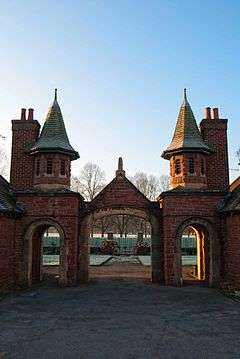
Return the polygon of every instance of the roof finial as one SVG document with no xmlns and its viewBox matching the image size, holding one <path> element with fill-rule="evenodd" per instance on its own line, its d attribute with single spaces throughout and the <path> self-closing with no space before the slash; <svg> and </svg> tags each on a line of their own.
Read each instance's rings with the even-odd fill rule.
<svg viewBox="0 0 240 359">
<path fill-rule="evenodd" d="M 122 157 L 119 157 L 118 162 L 118 170 L 121 171 L 123 170 L 123 162 Z"/>
<path fill-rule="evenodd" d="M 54 101 L 57 101 L 57 88 L 55 88 L 55 92 Z"/>
<path fill-rule="evenodd" d="M 116 172 L 116 177 L 120 179 L 124 178 L 125 176 L 125 171 L 123 169 L 123 162 L 122 157 L 119 157 L 118 162 L 118 168 Z"/>
<path fill-rule="evenodd" d="M 188 89 L 184 88 L 184 100 L 187 101 L 187 90 Z"/>
</svg>

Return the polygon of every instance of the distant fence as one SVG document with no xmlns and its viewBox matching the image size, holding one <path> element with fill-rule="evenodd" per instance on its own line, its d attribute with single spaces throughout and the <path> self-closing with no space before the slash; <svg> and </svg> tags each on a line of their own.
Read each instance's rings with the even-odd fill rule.
<svg viewBox="0 0 240 359">
<path fill-rule="evenodd" d="M 100 254 L 104 253 L 120 255 L 124 255 L 145 254 L 150 254 L 151 248 L 151 238 L 142 239 L 140 243 L 136 238 L 127 238 L 121 237 L 123 238 L 114 238 L 109 240 L 102 238 L 90 238 L 90 250 L 92 254 Z"/>
</svg>

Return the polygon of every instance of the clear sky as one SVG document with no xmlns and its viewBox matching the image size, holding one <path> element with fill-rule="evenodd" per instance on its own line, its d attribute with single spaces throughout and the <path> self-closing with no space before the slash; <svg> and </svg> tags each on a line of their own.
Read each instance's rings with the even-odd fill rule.
<svg viewBox="0 0 240 359">
<path fill-rule="evenodd" d="M 58 88 L 58 97 L 71 143 L 80 154 L 81 158 L 73 164 L 73 172 L 78 173 L 82 165 L 88 161 L 96 163 L 106 171 L 108 180 L 112 177 L 116 168 L 118 156 L 122 156 L 127 174 L 132 175 L 138 170 L 157 175 L 168 173 L 168 161 L 161 159 L 160 154 L 170 142 L 174 129 L 184 87 L 188 88 L 188 98 L 198 122 L 202 119 L 204 106 L 220 107 L 221 116 L 229 118 L 229 140 L 230 168 L 237 168 L 237 160 L 235 153 L 240 143 L 240 20 L 240 1 L 222 0 L 81 0 L 77 1 L 69 0 L 14 1 L 2 0 L 0 4 L 0 43 L 1 47 L 0 66 L 0 133 L 7 136 L 7 146 L 10 151 L 11 133 L 11 119 L 19 117 L 21 107 L 34 107 L 36 119 L 42 124 L 48 108 L 53 99 L 55 86 Z M 238 173 L 231 172 L 233 177 Z"/>
</svg>

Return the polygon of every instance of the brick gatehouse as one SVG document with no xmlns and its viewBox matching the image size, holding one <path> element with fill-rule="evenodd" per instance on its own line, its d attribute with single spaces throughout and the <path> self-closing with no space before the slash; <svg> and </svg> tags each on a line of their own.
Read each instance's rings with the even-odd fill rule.
<svg viewBox="0 0 240 359">
<path fill-rule="evenodd" d="M 152 227 L 152 281 L 168 285 L 182 285 L 181 244 L 182 233 L 188 228 L 196 232 L 197 239 L 198 261 L 197 278 L 212 286 L 228 286 L 240 290 L 240 181 L 235 181 L 230 187 L 229 180 L 227 137 L 227 120 L 219 118 L 218 108 L 206 108 L 205 117 L 198 127 L 185 93 L 172 141 L 162 155 L 170 164 L 171 190 L 161 193 L 155 202 L 150 201 L 126 178 L 121 157 L 115 177 L 90 203 L 86 202 L 80 194 L 70 190 L 71 168 L 71 161 L 80 157 L 71 145 L 68 138 L 56 93 L 54 101 L 49 110 L 42 131 L 34 116 L 33 109 L 26 110 L 22 109 L 21 118 L 12 121 L 12 150 L 10 183 L 0 176 L 0 291 L 30 286 L 41 281 L 42 236 L 46 229 L 53 226 L 60 236 L 59 286 L 69 286 L 88 281 L 89 261 L 89 235 L 92 218 L 98 218 L 114 214 L 131 214 L 148 220 Z"/>
</svg>

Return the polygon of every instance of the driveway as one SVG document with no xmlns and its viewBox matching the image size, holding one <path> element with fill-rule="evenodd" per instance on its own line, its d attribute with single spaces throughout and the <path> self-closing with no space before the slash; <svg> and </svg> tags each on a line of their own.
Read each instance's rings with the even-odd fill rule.
<svg viewBox="0 0 240 359">
<path fill-rule="evenodd" d="M 240 358 L 240 304 L 225 297 L 213 289 L 196 286 L 188 286 L 181 288 L 159 286 L 148 282 L 133 280 L 126 280 L 100 279 L 87 285 L 71 288 L 40 288 L 6 298 L 0 302 L 0 358 L 32 359 L 37 358 L 56 359 L 60 358 L 83 359 L 131 359 L 204 358 Z"/>
</svg>

